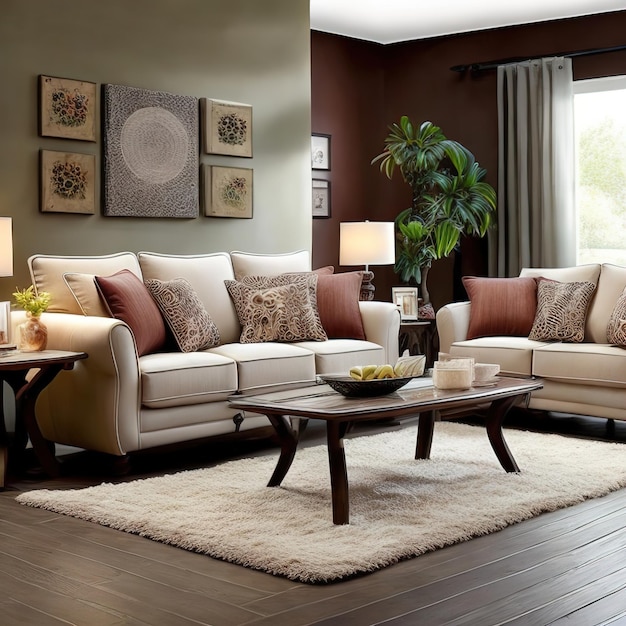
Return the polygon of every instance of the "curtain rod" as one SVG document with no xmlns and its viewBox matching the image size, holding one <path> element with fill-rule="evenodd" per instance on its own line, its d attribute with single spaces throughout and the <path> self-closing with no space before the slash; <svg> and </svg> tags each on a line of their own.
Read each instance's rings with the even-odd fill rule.
<svg viewBox="0 0 626 626">
<path fill-rule="evenodd" d="M 468 70 L 473 73 L 495 69 L 500 65 L 519 62 L 547 57 L 561 56 L 570 58 L 580 56 L 591 55 L 626 50 L 626 45 L 616 46 L 616 47 L 592 49 L 588 50 L 564 53 L 558 53 L 539 55 L 528 57 L 521 57 L 497 60 L 461 65 L 457 65 L 450 68 L 451 71 L 460 72 L 465 72 Z"/>
</svg>

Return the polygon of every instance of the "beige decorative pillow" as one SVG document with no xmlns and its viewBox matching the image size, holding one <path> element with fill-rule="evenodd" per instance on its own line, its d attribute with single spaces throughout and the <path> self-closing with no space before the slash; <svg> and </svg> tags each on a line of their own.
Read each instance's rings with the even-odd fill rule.
<svg viewBox="0 0 626 626">
<path fill-rule="evenodd" d="M 312 340 L 322 341 L 328 339 L 321 324 L 315 303 L 311 298 L 311 283 L 315 294 L 316 275 L 308 275 L 290 277 L 245 277 L 247 282 L 230 280 L 224 281 L 235 307 L 242 329 L 240 343 L 250 343 L 274 341 L 289 342 Z"/>
<path fill-rule="evenodd" d="M 537 302 L 537 310 L 529 338 L 533 340 L 544 341 L 582 342 L 584 338 L 585 324 L 587 310 L 595 289 L 595 284 L 591 282 L 578 282 L 562 283 L 546 279 L 538 279 Z"/>
<path fill-rule="evenodd" d="M 147 279 L 145 283 L 150 293 L 182 352 L 192 352 L 202 350 L 219 345 L 220 341 L 219 331 L 190 283 L 185 278 L 178 278 L 167 281 L 163 281 L 156 279 Z"/>
<path fill-rule="evenodd" d="M 92 316 L 109 317 L 109 313 L 106 305 L 101 298 L 96 285 L 94 274 L 80 273 L 63 273 L 63 279 L 76 301 L 82 312 L 85 316 Z"/>
<path fill-rule="evenodd" d="M 618 299 L 612 313 L 607 326 L 607 338 L 610 344 L 626 347 L 626 289 L 625 289 Z"/>
</svg>

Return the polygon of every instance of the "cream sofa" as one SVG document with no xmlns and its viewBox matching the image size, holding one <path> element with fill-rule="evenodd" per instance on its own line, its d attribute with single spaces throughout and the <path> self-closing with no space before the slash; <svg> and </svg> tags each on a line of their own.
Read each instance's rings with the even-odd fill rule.
<svg viewBox="0 0 626 626">
<path fill-rule="evenodd" d="M 395 362 L 398 356 L 399 311 L 391 302 L 358 302 L 367 340 L 333 339 L 292 343 L 239 343 L 241 326 L 224 281 L 245 275 L 276 275 L 286 272 L 303 272 L 311 270 L 308 250 L 286 254 L 260 255 L 240 252 L 191 255 L 170 255 L 147 252 L 78 257 L 35 255 L 27 261 L 35 289 L 52 293 L 51 306 L 41 318 L 48 328 L 48 348 L 87 352 L 88 358 L 77 363 L 72 371 L 62 372 L 42 394 L 37 404 L 37 418 L 43 434 L 50 441 L 118 456 L 176 442 L 249 431 L 270 425 L 263 415 L 243 414 L 230 408 L 227 399 L 235 393 L 257 393 L 299 385 L 314 384 L 317 374 L 343 372 L 357 364 Z M 143 280 L 184 278 L 190 283 L 219 330 L 220 342 L 216 347 L 196 352 L 169 351 L 138 355 L 134 337 L 128 325 L 119 319 L 101 316 L 93 276 L 109 276 L 127 269 Z M 23 313 L 12 313 L 13 328 L 23 320 Z M 68 281 L 72 276 L 88 277 L 77 285 Z"/>
<path fill-rule="evenodd" d="M 569 268 L 549 269 L 527 268 L 522 270 L 520 277 L 543 277 L 562 282 L 589 281 L 597 285 L 587 312 L 584 341 L 579 343 L 533 341 L 523 336 L 487 336 L 467 339 L 472 307 L 470 302 L 451 303 L 439 309 L 436 319 L 441 351 L 460 356 L 473 356 L 478 362 L 499 363 L 502 371 L 513 375 L 542 377 L 545 386 L 532 394 L 529 407 L 535 409 L 626 420 L 626 348 L 609 344 L 607 338 L 607 325 L 616 303 L 626 287 L 626 267 L 609 264 L 593 264 Z"/>
</svg>

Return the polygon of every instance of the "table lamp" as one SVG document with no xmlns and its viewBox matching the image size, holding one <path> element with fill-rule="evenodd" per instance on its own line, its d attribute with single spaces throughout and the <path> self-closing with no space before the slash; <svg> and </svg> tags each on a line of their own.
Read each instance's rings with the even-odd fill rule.
<svg viewBox="0 0 626 626">
<path fill-rule="evenodd" d="M 8 217 L 0 217 L 0 277 L 6 277 L 13 276 L 13 252 L 12 229 L 12 219 Z M 10 302 L 5 301 L 0 303 L 0 347 L 10 344 Z"/>
<path fill-rule="evenodd" d="M 375 288 L 372 282 L 374 275 L 369 269 L 369 265 L 389 265 L 395 263 L 395 247 L 394 222 L 346 222 L 340 223 L 340 242 L 339 265 L 364 265 L 365 269 L 361 291 L 360 300 L 373 300 Z"/>
</svg>

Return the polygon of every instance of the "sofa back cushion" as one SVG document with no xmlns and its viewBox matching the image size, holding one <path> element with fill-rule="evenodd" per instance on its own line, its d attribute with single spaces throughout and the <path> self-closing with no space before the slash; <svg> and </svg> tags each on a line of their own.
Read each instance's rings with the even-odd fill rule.
<svg viewBox="0 0 626 626">
<path fill-rule="evenodd" d="M 168 281 L 182 277 L 189 283 L 218 329 L 221 343 L 239 342 L 240 328 L 236 312 L 225 285 L 223 281 L 235 279 L 229 253 L 221 253 L 190 255 L 173 255 L 149 252 L 139 252 L 137 256 L 144 280 L 153 279 Z"/>
<path fill-rule="evenodd" d="M 597 286 L 599 281 L 601 266 L 600 264 L 587 264 L 583 265 L 561 268 L 521 268 L 520 277 L 542 277 L 551 280 L 563 283 L 586 282 L 590 282 Z M 588 310 L 585 325 L 585 341 L 595 341 L 592 338 L 591 328 L 595 326 L 595 319 L 592 314 L 593 304 L 596 295 L 594 292 L 593 298 Z M 610 311 L 608 311 L 605 321 L 604 338 L 603 342 L 606 342 L 606 324 L 610 315 Z"/>
<path fill-rule="evenodd" d="M 262 254 L 234 251 L 230 253 L 233 268 L 236 280 L 240 280 L 244 276 L 254 275 L 269 276 L 275 276 L 284 273 L 289 273 L 311 271 L 311 266 L 310 255 L 307 249 L 293 252 L 280 254 Z"/>
<path fill-rule="evenodd" d="M 77 301 L 64 278 L 66 273 L 80 273 L 105 276 L 111 275 L 124 269 L 131 271 L 141 279 L 141 272 L 136 255 L 128 251 L 114 254 L 99 256 L 71 256 L 37 255 L 31 256 L 27 261 L 32 282 L 37 292 L 46 291 L 51 294 L 51 300 L 48 312 L 83 314 L 83 310 Z M 92 292 L 94 297 L 98 297 L 95 285 Z"/>
<path fill-rule="evenodd" d="M 587 321 L 587 335 L 589 340 L 598 343 L 605 343 L 609 342 L 607 331 L 608 324 L 617 302 L 626 287 L 626 267 L 606 263 L 602 265 L 599 281 L 594 298 L 589 309 Z"/>
</svg>

